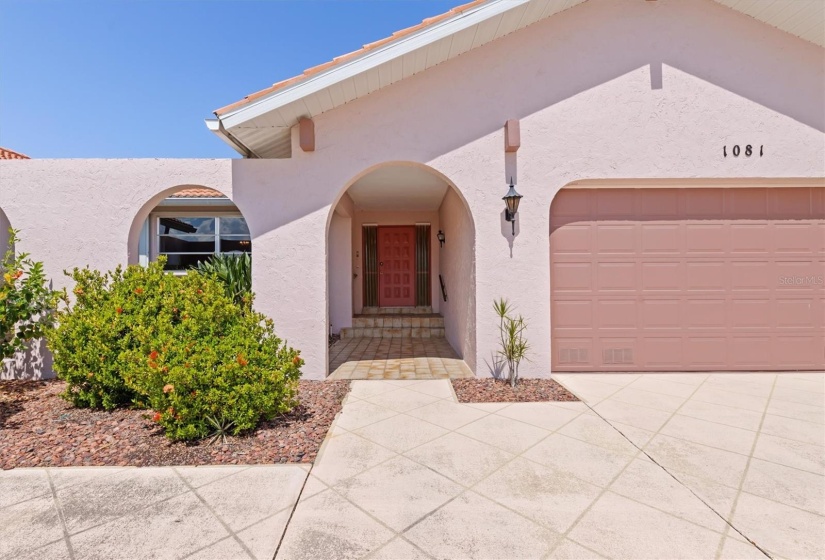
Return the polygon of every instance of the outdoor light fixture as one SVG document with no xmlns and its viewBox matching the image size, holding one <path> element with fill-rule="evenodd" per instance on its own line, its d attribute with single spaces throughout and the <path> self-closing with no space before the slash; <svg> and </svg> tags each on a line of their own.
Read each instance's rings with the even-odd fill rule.
<svg viewBox="0 0 825 560">
<path fill-rule="evenodd" d="M 508 192 L 503 198 L 506 205 L 505 219 L 512 223 L 512 232 L 515 236 L 515 222 L 519 204 L 522 195 L 518 194 L 515 189 L 513 181 L 511 176 L 511 179 Z"/>
<path fill-rule="evenodd" d="M 441 247 L 443 247 L 445 242 L 445 235 L 442 230 L 439 230 L 436 236 L 439 242 Z"/>
</svg>

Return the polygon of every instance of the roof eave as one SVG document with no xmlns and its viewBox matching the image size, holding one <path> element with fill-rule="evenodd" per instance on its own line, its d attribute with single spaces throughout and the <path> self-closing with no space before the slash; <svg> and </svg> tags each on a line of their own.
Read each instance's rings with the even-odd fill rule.
<svg viewBox="0 0 825 560">
<path fill-rule="evenodd" d="M 404 36 L 374 50 L 370 50 L 359 56 L 296 82 L 283 88 L 250 101 L 242 106 L 216 116 L 226 129 L 230 129 L 276 109 L 287 105 L 332 85 L 370 70 L 386 62 L 416 50 L 466 28 L 480 23 L 489 18 L 517 7 L 530 1 L 528 0 L 490 0 L 478 6 L 457 14 L 445 20 L 426 27 L 410 35 Z"/>
</svg>

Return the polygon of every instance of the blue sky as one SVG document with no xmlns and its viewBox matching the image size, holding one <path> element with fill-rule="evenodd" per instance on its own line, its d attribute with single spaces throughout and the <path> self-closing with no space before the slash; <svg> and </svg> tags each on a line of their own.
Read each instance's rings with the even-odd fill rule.
<svg viewBox="0 0 825 560">
<path fill-rule="evenodd" d="M 36 158 L 121 157 L 237 157 L 236 153 L 207 130 L 202 120 L 212 116 L 213 110 L 320 63 L 463 3 L 459 0 L 318 0 L 224 1 L 146 0 L 72 1 L 0 0 L 0 145 Z"/>
</svg>

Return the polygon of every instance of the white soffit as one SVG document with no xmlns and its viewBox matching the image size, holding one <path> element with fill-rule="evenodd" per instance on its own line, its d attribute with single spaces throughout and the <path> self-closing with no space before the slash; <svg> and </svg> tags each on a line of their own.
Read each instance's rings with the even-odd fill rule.
<svg viewBox="0 0 825 560">
<path fill-rule="evenodd" d="M 379 168 L 356 181 L 346 192 L 358 209 L 372 211 L 380 210 L 433 211 L 438 209 L 449 187 L 442 179 L 423 169 L 417 167 L 400 165 Z"/>
<path fill-rule="evenodd" d="M 825 47 L 825 0 L 714 0 L 721 4 L 781 30 L 813 43 L 821 47 Z"/>
<path fill-rule="evenodd" d="M 281 87 L 273 86 L 270 92 L 220 110 L 219 118 L 206 120 L 208 127 L 238 152 L 248 157 L 283 158 L 291 156 L 291 129 L 302 117 L 311 118 L 387 86 L 581 3 L 587 0 L 489 0 L 435 23 L 421 25 L 421 29 L 405 34 L 378 47 L 340 57 L 325 69 L 300 76 Z M 825 0 L 713 0 L 720 4 L 825 48 Z"/>
</svg>

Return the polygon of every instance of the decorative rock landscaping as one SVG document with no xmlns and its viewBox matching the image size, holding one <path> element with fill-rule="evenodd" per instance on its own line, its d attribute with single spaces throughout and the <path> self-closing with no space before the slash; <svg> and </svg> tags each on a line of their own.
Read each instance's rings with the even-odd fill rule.
<svg viewBox="0 0 825 560">
<path fill-rule="evenodd" d="M 151 420 L 152 411 L 123 409 L 107 412 L 76 408 L 58 396 L 66 388 L 62 381 L 1 381 L 0 386 L 0 468 L 48 466 L 135 466 L 306 463 L 313 461 L 349 388 L 349 381 L 299 381 L 299 405 L 289 413 L 262 423 L 252 433 L 242 437 L 228 437 L 225 443 L 219 442 L 210 445 L 208 439 L 188 444 L 168 440 L 159 425 Z"/>
</svg>

